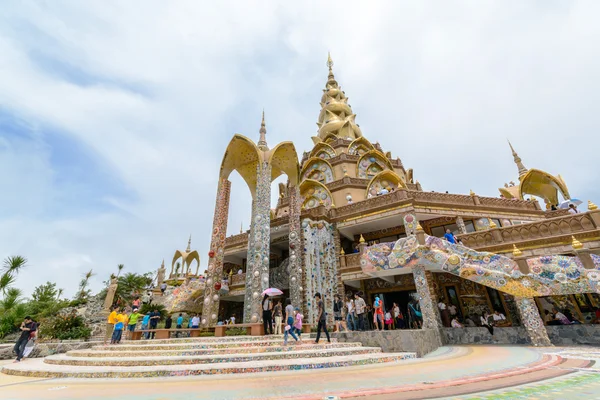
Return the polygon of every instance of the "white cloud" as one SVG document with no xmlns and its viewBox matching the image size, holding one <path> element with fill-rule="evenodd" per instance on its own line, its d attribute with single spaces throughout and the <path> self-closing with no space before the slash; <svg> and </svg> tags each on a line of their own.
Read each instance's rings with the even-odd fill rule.
<svg viewBox="0 0 600 400">
<path fill-rule="evenodd" d="M 600 194 L 594 160 L 600 141 L 596 133 L 600 120 L 594 108 L 600 95 L 598 40 L 600 29 L 593 19 L 600 7 L 591 2 L 503 4 L 385 2 L 374 5 L 361 2 L 306 2 L 288 5 L 260 2 L 85 2 L 38 3 L 14 1 L 0 19 L 0 110 L 24 119 L 35 126 L 55 128 L 91 149 L 116 181 L 123 183 L 134 195 L 123 198 L 109 190 L 101 199 L 115 209 L 73 214 L 48 215 L 47 211 L 61 195 L 55 171 L 41 127 L 32 147 L 14 145 L 23 142 L 0 131 L 0 183 L 5 190 L 0 201 L 0 255 L 21 254 L 30 259 L 31 267 L 20 276 L 19 284 L 32 286 L 53 279 L 73 295 L 81 274 L 92 267 L 96 272 L 94 290 L 120 262 L 138 272 L 157 268 L 164 257 L 168 262 L 175 249 L 185 246 L 189 232 L 202 256 L 208 251 L 218 170 L 225 146 L 235 132 L 257 139 L 262 107 L 266 110 L 269 143 L 293 139 L 300 153 L 310 147 L 326 77 L 325 57 L 329 49 L 335 61 L 334 73 L 348 95 L 364 134 L 401 158 L 427 190 L 479 193 L 496 196 L 496 188 L 517 176 L 505 138 L 510 138 L 527 166 L 563 174 L 574 197 L 597 199 Z M 237 234 L 241 221 L 248 229 L 250 196 L 241 179 L 234 176 L 229 232 Z M 95 83 L 80 85 L 64 79 L 61 62 Z M 31 62 L 39 54 L 61 63 L 51 68 Z M 77 197 L 78 185 L 68 188 Z"/>
</svg>

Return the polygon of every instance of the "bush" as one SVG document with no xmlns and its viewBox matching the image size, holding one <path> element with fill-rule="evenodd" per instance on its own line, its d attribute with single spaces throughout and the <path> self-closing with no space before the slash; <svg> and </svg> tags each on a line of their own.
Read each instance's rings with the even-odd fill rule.
<svg viewBox="0 0 600 400">
<path fill-rule="evenodd" d="M 66 316 L 57 316 L 46 319 L 41 322 L 40 329 L 40 334 L 42 338 L 51 339 L 67 340 L 78 339 L 88 339 L 91 335 L 91 329 L 85 325 L 84 319 L 80 316 L 70 314 Z"/>
<path fill-rule="evenodd" d="M 76 299 L 69 302 L 68 307 L 75 307 L 75 308 L 88 303 L 88 300 L 86 299 Z"/>
<path fill-rule="evenodd" d="M 206 332 L 202 332 L 198 335 L 201 337 L 211 337 L 215 336 L 215 333 L 210 331 L 204 331 Z"/>
<path fill-rule="evenodd" d="M 236 328 L 230 328 L 226 329 L 225 335 L 228 336 L 235 336 L 246 335 L 247 333 L 246 328 L 240 327 Z"/>
</svg>

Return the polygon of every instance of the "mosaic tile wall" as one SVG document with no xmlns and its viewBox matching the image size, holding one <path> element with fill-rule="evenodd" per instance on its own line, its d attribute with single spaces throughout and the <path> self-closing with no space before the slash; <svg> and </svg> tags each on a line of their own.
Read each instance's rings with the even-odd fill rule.
<svg viewBox="0 0 600 400">
<path fill-rule="evenodd" d="M 228 218 L 231 183 L 225 178 L 220 178 L 218 186 L 213 221 L 213 227 L 209 252 L 209 258 L 205 286 L 202 318 L 201 322 L 203 326 L 214 325 L 218 322 L 218 314 L 220 299 L 219 293 L 215 288 L 215 283 L 220 283 L 223 273 L 223 263 L 225 242 Z"/>
<path fill-rule="evenodd" d="M 259 322 L 262 317 L 262 311 L 261 306 L 262 298 L 261 293 L 269 287 L 270 235 L 270 212 L 271 166 L 267 163 L 260 163 L 257 167 L 257 181 L 255 198 L 252 205 L 252 218 L 250 233 L 248 239 L 247 267 L 246 276 L 246 289 L 244 305 L 244 323 Z"/>
<path fill-rule="evenodd" d="M 289 190 L 290 199 L 289 214 L 289 266 L 290 276 L 289 280 L 290 298 L 293 305 L 302 308 L 303 303 L 302 298 L 303 285 L 302 278 L 303 274 L 302 265 L 302 259 L 300 253 L 302 248 L 301 243 L 301 236 L 300 217 L 302 201 L 298 186 L 291 186 Z"/>
<path fill-rule="evenodd" d="M 380 177 L 375 180 L 369 187 L 368 191 L 372 196 L 376 196 L 384 187 L 389 191 L 398 189 L 398 185 L 387 177 Z"/>
<path fill-rule="evenodd" d="M 367 179 L 371 178 L 386 169 L 389 169 L 386 164 L 379 156 L 375 155 L 367 155 L 359 161 L 358 166 L 357 176 L 360 178 Z"/>
<path fill-rule="evenodd" d="M 420 265 L 416 265 L 413 269 L 413 273 L 416 289 L 419 296 L 419 303 L 420 303 L 423 320 L 423 329 L 439 329 L 442 325 L 440 317 L 435 300 L 434 294 L 430 289 L 430 284 L 429 279 L 431 279 L 424 266 Z"/>
<path fill-rule="evenodd" d="M 334 226 L 324 221 L 313 221 L 309 219 L 304 219 L 301 224 L 304 246 L 305 289 L 304 287 L 306 306 L 309 315 L 304 319 L 310 324 L 316 323 L 317 309 L 316 303 L 314 299 L 314 294 L 318 292 L 322 294 L 327 315 L 327 320 L 328 324 L 333 324 L 333 297 L 337 291 L 336 281 L 337 271 L 337 254 L 335 250 L 334 235 Z"/>
<path fill-rule="evenodd" d="M 314 184 L 310 187 L 304 192 L 304 199 L 303 207 L 307 209 L 318 207 L 322 203 L 325 207 L 329 208 L 333 205 L 333 201 L 329 192 L 326 188 L 320 185 Z"/>
<path fill-rule="evenodd" d="M 516 297 L 515 301 L 521 317 L 521 320 L 528 333 L 532 343 L 535 346 L 550 346 L 552 345 L 545 328 L 544 323 L 540 316 L 539 311 L 533 298 L 524 298 Z"/>
</svg>

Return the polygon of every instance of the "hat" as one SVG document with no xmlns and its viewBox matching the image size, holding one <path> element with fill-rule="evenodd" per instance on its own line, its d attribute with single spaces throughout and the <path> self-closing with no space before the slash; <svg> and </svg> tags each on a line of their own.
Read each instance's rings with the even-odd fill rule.
<svg viewBox="0 0 600 400">
<path fill-rule="evenodd" d="M 136 311 L 138 311 L 138 308 L 133 308 L 134 313 Z"/>
<path fill-rule="evenodd" d="M 296 306 L 295 311 L 300 311 L 299 307 L 297 307 Z"/>
</svg>

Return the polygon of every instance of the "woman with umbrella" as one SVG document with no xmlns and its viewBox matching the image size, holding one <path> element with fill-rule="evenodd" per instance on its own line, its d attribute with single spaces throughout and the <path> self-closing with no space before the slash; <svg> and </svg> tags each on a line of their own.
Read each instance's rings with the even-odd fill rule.
<svg viewBox="0 0 600 400">
<path fill-rule="evenodd" d="M 269 297 L 274 296 L 282 295 L 284 293 L 280 290 L 275 288 L 269 288 L 262 292 L 263 298 L 262 302 L 263 320 L 264 331 L 265 335 L 273 333 L 273 315 L 272 317 L 273 304 Z"/>
</svg>

